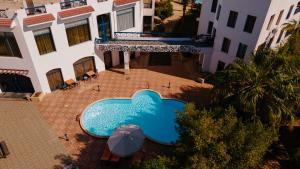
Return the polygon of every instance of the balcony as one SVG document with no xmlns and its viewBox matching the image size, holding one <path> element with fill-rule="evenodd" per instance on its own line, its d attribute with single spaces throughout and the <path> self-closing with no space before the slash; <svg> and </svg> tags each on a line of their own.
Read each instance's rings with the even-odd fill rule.
<svg viewBox="0 0 300 169">
<path fill-rule="evenodd" d="M 47 13 L 46 9 L 44 5 L 40 6 L 36 6 L 36 7 L 25 8 L 25 9 L 27 16 L 34 15 L 38 14 Z"/>
<path fill-rule="evenodd" d="M 104 42 L 103 39 L 95 39 L 95 44 L 99 50 L 110 51 L 116 50 L 121 51 L 131 51 L 152 52 L 181 52 L 198 53 L 202 51 L 202 48 L 210 48 L 214 45 L 214 40 L 210 35 L 199 37 L 197 39 L 189 35 L 185 35 L 160 33 L 128 32 L 114 32 L 114 39 L 109 40 Z"/>
<path fill-rule="evenodd" d="M 0 18 L 8 18 L 6 11 L 7 10 L 0 10 Z"/>
<path fill-rule="evenodd" d="M 60 4 L 62 10 L 67 9 L 68 9 L 81 6 L 87 5 L 87 1 L 85 0 L 72 0 L 68 1 L 62 2 Z"/>
</svg>

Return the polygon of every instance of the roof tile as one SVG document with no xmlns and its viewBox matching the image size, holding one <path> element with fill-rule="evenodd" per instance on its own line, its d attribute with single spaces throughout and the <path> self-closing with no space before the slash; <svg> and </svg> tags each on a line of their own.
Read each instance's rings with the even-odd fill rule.
<svg viewBox="0 0 300 169">
<path fill-rule="evenodd" d="M 135 2 L 140 1 L 138 0 L 115 0 L 114 3 L 115 1 L 115 5 L 120 6 L 118 5 L 123 5 Z"/>
<path fill-rule="evenodd" d="M 28 26 L 38 24 L 47 22 L 55 20 L 55 17 L 51 14 L 41 14 L 43 15 L 38 15 L 32 16 L 25 18 L 24 18 L 23 22 L 24 20 L 24 24 L 26 24 Z"/>
<path fill-rule="evenodd" d="M 60 12 L 58 12 L 58 14 L 60 17 L 61 18 L 65 18 L 78 15 L 89 13 L 94 11 L 94 8 L 91 6 L 81 6 L 83 7 L 78 7 L 70 9 L 65 10 Z"/>
</svg>

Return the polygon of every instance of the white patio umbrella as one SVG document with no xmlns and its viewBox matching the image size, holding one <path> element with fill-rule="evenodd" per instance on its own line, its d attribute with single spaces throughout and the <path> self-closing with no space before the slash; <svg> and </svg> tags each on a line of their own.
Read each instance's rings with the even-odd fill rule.
<svg viewBox="0 0 300 169">
<path fill-rule="evenodd" d="M 109 148 L 112 153 L 121 157 L 124 157 L 129 156 L 133 154 L 139 150 L 143 144 L 145 137 L 142 131 L 138 126 L 134 125 L 123 125 L 116 129 L 113 134 L 109 138 L 107 143 L 108 143 Z"/>
</svg>

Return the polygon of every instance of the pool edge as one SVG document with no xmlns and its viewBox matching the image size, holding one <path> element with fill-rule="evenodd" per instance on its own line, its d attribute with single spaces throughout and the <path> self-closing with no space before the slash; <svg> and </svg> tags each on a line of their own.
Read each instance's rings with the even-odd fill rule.
<svg viewBox="0 0 300 169">
<path fill-rule="evenodd" d="M 147 91 L 151 91 L 157 93 L 162 100 L 175 100 L 183 103 L 186 104 L 186 102 L 175 98 L 168 98 L 162 97 L 162 95 L 158 92 L 154 90 L 148 89 L 142 89 L 134 92 L 131 96 L 132 97 L 122 97 L 108 98 L 100 99 L 89 104 L 83 111 L 80 116 L 80 118 L 79 123 L 82 130 L 87 134 L 93 137 L 102 139 L 106 139 L 110 137 L 111 136 L 99 136 L 89 132 L 86 128 L 85 129 L 82 123 L 83 116 L 88 108 L 89 108 L 96 103 L 99 102 L 107 100 L 116 99 L 132 99 L 138 92 Z M 167 146 L 173 146 L 176 144 L 172 142 L 171 143 L 161 142 L 154 139 L 150 137 L 145 134 L 144 134 L 147 139 L 155 143 L 156 143 Z"/>
</svg>

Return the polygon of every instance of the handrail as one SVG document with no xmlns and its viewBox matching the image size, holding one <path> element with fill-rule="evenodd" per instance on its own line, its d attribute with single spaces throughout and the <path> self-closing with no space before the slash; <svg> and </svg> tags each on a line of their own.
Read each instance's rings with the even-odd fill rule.
<svg viewBox="0 0 300 169">
<path fill-rule="evenodd" d="M 43 5 L 39 6 L 26 8 L 25 9 L 27 15 L 32 15 L 44 13 L 47 13 L 46 9 L 47 8 Z"/>
<path fill-rule="evenodd" d="M 61 9 L 67 9 L 76 7 L 81 6 L 87 5 L 87 1 L 85 0 L 68 0 L 64 2 L 60 2 Z"/>
<path fill-rule="evenodd" d="M 115 35 L 120 35 L 124 34 L 122 35 L 127 35 L 127 37 L 131 35 L 133 36 L 131 37 L 137 37 L 137 35 L 139 35 L 138 37 L 164 37 L 181 38 L 191 38 L 194 36 L 186 34 L 169 33 L 153 32 L 114 32 Z"/>
</svg>

